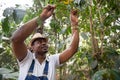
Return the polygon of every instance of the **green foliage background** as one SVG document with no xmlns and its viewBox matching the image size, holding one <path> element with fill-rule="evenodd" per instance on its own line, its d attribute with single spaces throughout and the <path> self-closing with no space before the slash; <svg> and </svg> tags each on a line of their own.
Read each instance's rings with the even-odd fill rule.
<svg viewBox="0 0 120 80">
<path fill-rule="evenodd" d="M 0 28 L 0 68 L 0 72 L 5 71 L 5 73 L 0 73 L 0 79 L 2 78 L 10 80 L 11 79 L 16 79 L 18 74 L 18 69 L 17 62 L 15 58 L 12 53 L 10 41 L 10 38 L 12 34 L 21 24 L 26 22 L 34 17 L 39 15 L 44 7 L 48 4 L 55 4 L 56 6 L 55 15 L 51 16 L 53 17 L 50 23 L 50 27 L 48 24 L 44 28 L 44 33 L 49 37 L 49 41 L 50 49 L 49 47 L 50 54 L 60 53 L 61 52 L 66 48 L 69 46 L 71 40 L 70 19 L 69 21 L 70 10 L 73 9 L 77 9 L 79 13 L 79 24 L 80 40 L 78 52 L 66 63 L 57 70 L 57 76 L 58 80 L 120 80 L 120 62 L 120 10 L 120 1 L 118 0 L 66 0 L 34 0 L 34 2 L 33 7 L 31 7 L 25 11 L 21 10 L 19 10 L 19 6 L 17 6 L 14 10 L 12 9 L 8 9 L 15 12 L 11 12 L 4 11 L 4 14 L 2 14 L 6 17 L 2 20 L 1 19 Z M 15 75 L 10 75 L 10 77 L 3 76 L 3 74 L 10 74 L 8 73 L 12 73 Z M 26 41 L 27 45 L 28 44 L 30 38 L 29 37 Z M 20 15 L 16 14 L 20 12 Z M 6 68 L 8 69 L 10 70 L 6 70 Z"/>
</svg>

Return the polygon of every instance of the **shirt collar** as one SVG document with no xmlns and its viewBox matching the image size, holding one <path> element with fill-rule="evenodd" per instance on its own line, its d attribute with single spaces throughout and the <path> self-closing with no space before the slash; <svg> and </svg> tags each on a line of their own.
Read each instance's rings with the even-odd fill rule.
<svg viewBox="0 0 120 80">
<path fill-rule="evenodd" d="M 49 63 L 49 57 L 50 56 L 46 55 L 45 61 L 48 61 Z M 36 59 L 35 54 L 34 52 L 33 54 L 33 58 Z"/>
</svg>

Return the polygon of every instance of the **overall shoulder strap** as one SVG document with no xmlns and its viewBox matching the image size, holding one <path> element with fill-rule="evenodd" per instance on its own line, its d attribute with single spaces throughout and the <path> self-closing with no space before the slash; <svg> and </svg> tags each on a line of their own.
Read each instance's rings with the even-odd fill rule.
<svg viewBox="0 0 120 80">
<path fill-rule="evenodd" d="M 35 62 L 35 60 L 33 59 L 30 67 L 28 73 L 33 73 L 34 66 Z"/>
<path fill-rule="evenodd" d="M 48 75 L 48 71 L 49 63 L 46 59 L 46 62 L 43 74 L 46 75 Z"/>
</svg>

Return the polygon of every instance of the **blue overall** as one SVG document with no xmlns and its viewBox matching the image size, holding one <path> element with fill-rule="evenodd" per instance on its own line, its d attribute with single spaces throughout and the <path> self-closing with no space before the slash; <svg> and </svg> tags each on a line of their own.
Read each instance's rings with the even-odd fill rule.
<svg viewBox="0 0 120 80">
<path fill-rule="evenodd" d="M 43 76 L 39 76 L 39 77 L 32 75 L 34 67 L 35 61 L 36 60 L 33 60 L 28 72 L 27 76 L 26 76 L 25 80 L 48 80 L 47 76 L 48 72 L 48 69 L 49 63 L 46 59 L 45 67 L 43 72 Z"/>
</svg>

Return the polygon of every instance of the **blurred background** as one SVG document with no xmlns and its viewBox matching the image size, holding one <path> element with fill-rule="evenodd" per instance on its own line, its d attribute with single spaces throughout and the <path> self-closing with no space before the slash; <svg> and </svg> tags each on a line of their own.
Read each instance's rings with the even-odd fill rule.
<svg viewBox="0 0 120 80">
<path fill-rule="evenodd" d="M 49 37 L 49 46 L 50 44 L 49 51 L 50 55 L 53 54 L 57 54 L 59 53 L 69 46 L 71 41 L 71 33 L 69 16 L 70 14 L 70 10 L 75 9 L 79 10 L 78 11 L 79 19 L 79 24 L 80 40 L 78 52 L 67 62 L 57 69 L 57 74 L 56 76 L 57 80 L 120 80 L 120 0 L 0 0 L 0 80 L 16 80 L 18 77 L 18 65 L 15 57 L 14 57 L 12 52 L 10 38 L 13 32 L 22 25 L 29 20 L 39 15 L 44 7 L 48 4 L 56 4 L 55 15 L 54 15 L 47 20 L 45 25 L 43 33 L 47 33 L 45 35 Z M 28 44 L 31 37 L 31 36 L 26 40 L 26 44 Z"/>
</svg>

